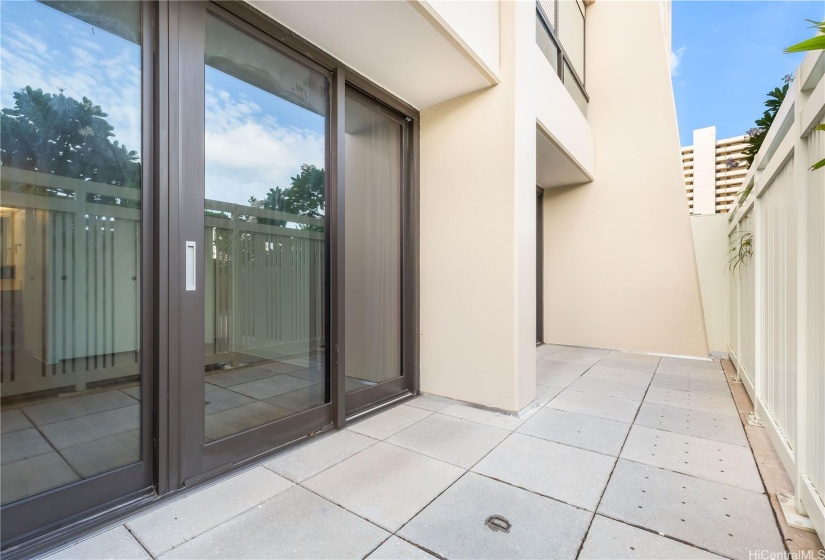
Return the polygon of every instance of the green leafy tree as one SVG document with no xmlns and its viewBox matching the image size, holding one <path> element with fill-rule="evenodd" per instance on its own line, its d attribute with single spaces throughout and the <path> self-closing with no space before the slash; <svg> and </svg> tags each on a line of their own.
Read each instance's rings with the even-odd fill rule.
<svg viewBox="0 0 825 560">
<path fill-rule="evenodd" d="M 276 187 L 269 190 L 266 194 L 265 198 L 260 200 L 251 196 L 249 200 L 250 205 L 297 215 L 315 218 L 320 218 L 324 216 L 325 194 L 325 171 L 311 164 L 302 164 L 299 174 L 291 178 L 291 186 L 287 188 Z M 282 226 L 287 223 L 283 220 L 275 220 L 259 218 L 258 223 Z M 323 230 L 322 226 L 305 226 L 304 229 Z"/>
<path fill-rule="evenodd" d="M 785 79 L 785 85 L 768 93 L 769 98 L 764 104 L 769 108 L 764 113 L 762 118 L 756 121 L 757 127 L 751 129 L 747 132 L 749 145 L 742 151 L 747 157 L 748 165 L 752 164 L 755 156 L 761 147 L 765 137 L 786 95 L 792 76 L 788 75 Z M 753 234 L 745 233 L 734 241 L 730 250 L 732 256 L 727 264 L 733 272 L 739 265 L 747 265 L 753 253 Z M 786 48 L 784 53 L 793 53 L 816 50 L 825 50 L 825 21 L 819 22 L 808 20 L 821 34 Z M 743 204 L 752 190 L 753 183 L 739 193 L 739 206 Z M 811 170 L 815 170 L 825 167 L 825 158 L 812 165 Z M 825 131 L 825 125 L 820 124 L 815 127 L 816 130 Z"/>
<path fill-rule="evenodd" d="M 790 75 L 784 78 L 786 82 L 781 88 L 777 87 L 768 93 L 768 99 L 764 102 L 767 109 L 763 114 L 763 116 L 755 121 L 756 127 L 752 128 L 747 131 L 747 140 L 748 146 L 742 151 L 746 157 L 746 161 L 749 166 L 753 163 L 755 157 L 761 147 L 765 137 L 772 124 L 781 105 L 787 93 L 791 79 Z"/>
<path fill-rule="evenodd" d="M 787 94 L 790 82 L 793 80 L 793 76 L 787 75 L 782 79 L 785 83 L 781 88 L 777 87 L 768 93 L 768 99 L 764 102 L 767 109 L 764 111 L 763 116 L 755 121 L 756 127 L 749 129 L 746 133 L 746 139 L 747 145 L 742 151 L 748 167 L 753 164 L 754 159 L 761 147 Z M 738 194 L 740 207 L 744 203 L 752 189 L 752 184 Z"/>
<path fill-rule="evenodd" d="M 133 188 L 140 188 L 141 168 L 137 152 L 128 150 L 126 146 L 110 140 L 113 135 L 113 128 L 105 119 L 108 115 L 97 105 L 84 96 L 81 102 L 60 93 L 50 94 L 28 86 L 14 93 L 14 108 L 3 108 L 0 117 L 0 134 L 2 138 L 0 161 L 1 165 L 73 178 Z"/>
<path fill-rule="evenodd" d="M 811 27 L 817 29 L 820 34 L 814 37 L 793 45 L 785 49 L 785 53 L 795 53 L 816 50 L 825 50 L 825 21 L 818 22 L 813 20 L 808 20 L 812 25 Z M 812 165 L 811 170 L 816 170 L 825 167 L 825 158 Z M 815 130 L 821 131 L 825 131 L 825 123 L 815 126 Z"/>
</svg>

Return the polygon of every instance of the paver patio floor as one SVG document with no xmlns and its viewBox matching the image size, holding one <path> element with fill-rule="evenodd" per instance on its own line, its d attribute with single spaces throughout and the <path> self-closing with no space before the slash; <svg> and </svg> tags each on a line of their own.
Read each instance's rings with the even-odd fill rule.
<svg viewBox="0 0 825 560">
<path fill-rule="evenodd" d="M 720 363 L 548 345 L 537 348 L 538 404 L 522 417 L 508 416 L 435 397 L 419 397 L 310 442 L 276 458 L 144 514 L 54 554 L 51 558 L 583 558 L 731 558 L 748 560 L 753 551 L 783 552 L 785 548 Z"/>
</svg>

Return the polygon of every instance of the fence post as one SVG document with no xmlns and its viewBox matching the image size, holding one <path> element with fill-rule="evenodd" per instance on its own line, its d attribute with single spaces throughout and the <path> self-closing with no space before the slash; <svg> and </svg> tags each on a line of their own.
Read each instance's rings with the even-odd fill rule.
<svg viewBox="0 0 825 560">
<path fill-rule="evenodd" d="M 801 489 L 804 485 L 803 475 L 807 470 L 808 453 L 807 388 L 808 365 L 807 361 L 808 325 L 807 282 L 808 260 L 808 193 L 810 181 L 809 156 L 806 135 L 801 126 L 802 120 L 802 110 L 808 97 L 801 89 L 801 78 L 792 82 L 791 87 L 796 90 L 796 98 L 793 133 L 794 137 L 794 182 L 797 190 L 796 195 L 797 259 L 796 312 L 796 391 L 793 396 L 796 406 L 796 427 L 795 472 L 793 478 L 795 508 L 800 515 L 808 515 L 801 500 Z M 800 68 L 795 75 L 800 76 Z"/>
<path fill-rule="evenodd" d="M 764 351 L 763 320 L 763 285 L 762 264 L 764 237 L 762 231 L 762 201 L 759 197 L 762 186 L 758 166 L 754 176 L 754 186 L 753 190 L 754 202 L 751 212 L 752 220 L 752 227 L 753 251 L 752 260 L 754 275 L 754 285 L 753 304 L 754 308 L 753 353 L 753 398 L 754 418 L 760 419 L 759 409 L 764 387 Z M 757 167 L 759 163 L 759 153 L 752 164 Z"/>
<path fill-rule="evenodd" d="M 85 326 L 88 320 L 89 310 L 89 303 L 87 297 L 88 289 L 87 282 L 77 282 L 78 274 L 74 274 L 72 281 L 76 304 L 73 310 L 73 340 L 75 348 L 72 357 L 72 362 L 75 373 L 75 390 L 81 392 L 86 390 L 86 380 L 88 368 L 88 350 L 89 345 L 88 334 L 84 334 L 82 338 L 85 348 L 80 348 L 81 333 L 85 333 Z M 87 215 L 87 192 L 78 188 L 75 192 L 74 204 L 75 208 L 73 219 L 74 233 L 73 238 L 74 266 L 81 276 L 86 270 L 88 255 L 88 248 L 87 239 L 89 235 L 88 229 L 89 219 Z M 87 357 L 84 364 L 77 368 L 76 359 L 78 355 Z"/>
</svg>

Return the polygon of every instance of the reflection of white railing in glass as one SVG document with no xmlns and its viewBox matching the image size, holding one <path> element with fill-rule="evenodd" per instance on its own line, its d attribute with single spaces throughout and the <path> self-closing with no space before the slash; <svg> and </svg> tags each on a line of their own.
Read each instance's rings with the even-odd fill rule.
<svg viewBox="0 0 825 560">
<path fill-rule="evenodd" d="M 138 376 L 140 303 L 140 190 L 84 181 L 4 166 L 2 180 L 2 203 L 14 246 L 13 254 L 5 252 L 4 264 L 12 260 L 16 269 L 15 280 L 3 290 L 12 295 L 4 313 L 15 312 L 13 333 L 3 334 L 3 395 L 7 396 L 63 387 L 73 387 L 83 391 L 87 383 Z"/>
<path fill-rule="evenodd" d="M 206 318 L 205 340 L 213 360 L 226 353 L 249 353 L 262 358 L 272 358 L 306 351 L 307 343 L 318 343 L 324 339 L 325 232 L 306 229 L 295 229 L 296 225 L 323 227 L 324 220 L 216 201 L 206 201 L 207 210 L 226 212 L 229 218 L 205 217 L 205 270 Z M 261 219 L 285 221 L 284 226 L 261 223 Z M 245 216 L 255 216 L 259 221 L 249 221 Z"/>
<path fill-rule="evenodd" d="M 15 333 L 3 332 L 3 396 L 66 387 L 82 387 L 89 383 L 136 376 L 138 364 L 140 307 L 140 190 L 68 178 L 39 172 L 3 167 L 2 203 L 11 235 L 4 235 L 4 247 L 14 238 L 14 260 L 2 264 L 15 265 L 15 278 L 3 280 L 3 289 L 14 296 L 3 299 L 4 313 L 15 313 Z M 212 353 L 251 352 L 262 357 L 288 354 L 324 338 L 325 220 L 206 199 L 206 210 L 221 213 L 227 218 L 206 215 L 204 231 L 206 324 L 205 340 Z"/>
</svg>

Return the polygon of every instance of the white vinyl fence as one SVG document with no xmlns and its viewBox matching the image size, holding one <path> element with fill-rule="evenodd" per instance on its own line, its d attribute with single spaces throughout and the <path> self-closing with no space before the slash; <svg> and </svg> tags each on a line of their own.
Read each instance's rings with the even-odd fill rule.
<svg viewBox="0 0 825 560">
<path fill-rule="evenodd" d="M 746 201 L 729 212 L 729 242 L 737 242 L 746 232 L 753 235 L 752 257 L 731 275 L 730 355 L 753 401 L 757 416 L 765 425 L 795 487 L 797 510 L 809 515 L 820 537 L 825 539 L 825 170 L 811 171 L 810 166 L 825 156 L 825 132 L 812 130 L 825 121 L 825 53 L 814 51 L 806 56 L 768 134 L 744 181 L 752 190 Z"/>
</svg>

